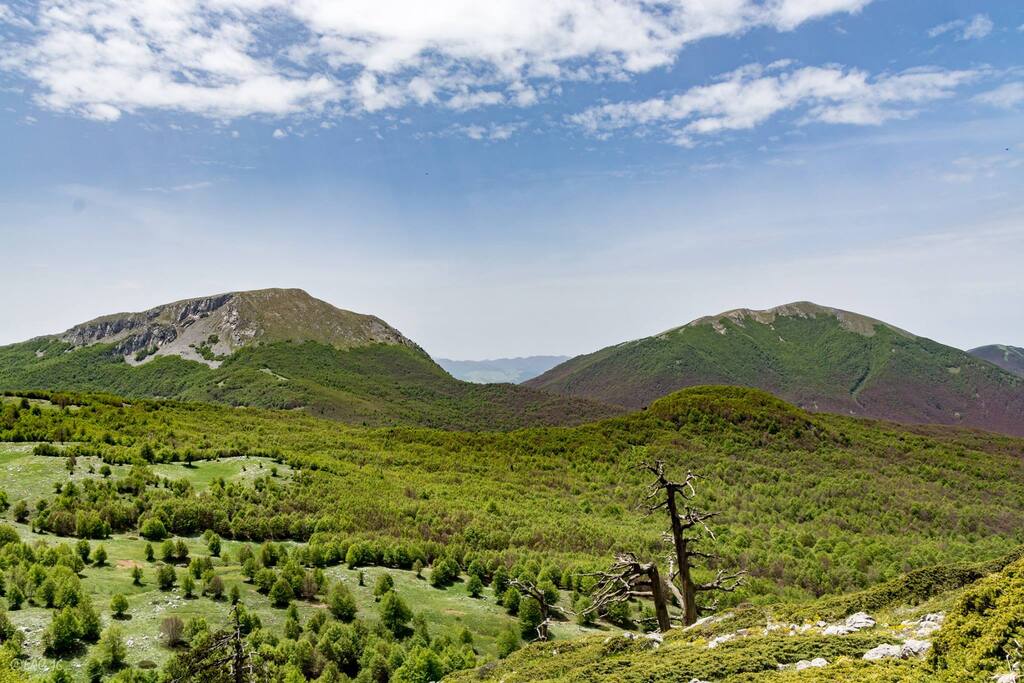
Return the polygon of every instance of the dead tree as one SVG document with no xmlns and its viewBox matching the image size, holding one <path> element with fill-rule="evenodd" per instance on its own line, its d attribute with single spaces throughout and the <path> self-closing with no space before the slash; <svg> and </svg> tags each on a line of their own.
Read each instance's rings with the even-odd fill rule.
<svg viewBox="0 0 1024 683">
<path fill-rule="evenodd" d="M 612 604 L 635 598 L 649 598 L 653 601 L 659 629 L 663 632 L 671 629 L 671 622 L 667 604 L 667 587 L 655 562 L 642 563 L 631 552 L 617 555 L 615 562 L 608 571 L 592 574 L 600 579 L 593 595 L 593 604 L 585 611 L 602 613 Z"/>
<path fill-rule="evenodd" d="M 714 611 L 718 601 L 702 606 L 697 605 L 697 594 L 704 592 L 732 592 L 741 584 L 743 572 L 728 573 L 720 570 L 715 579 L 707 583 L 697 583 L 692 576 L 695 563 L 716 559 L 715 555 L 699 550 L 694 547 L 707 538 L 715 540 L 714 534 L 706 522 L 718 513 L 700 510 L 691 503 L 697 495 L 693 483 L 701 478 L 689 471 L 684 482 L 671 481 L 666 475 L 664 461 L 657 460 L 642 467 L 655 476 L 646 496 L 648 514 L 652 514 L 664 508 L 670 519 L 673 550 L 669 557 L 669 576 L 666 583 L 683 613 L 683 623 L 688 626 L 696 622 L 702 612 Z"/>
<path fill-rule="evenodd" d="M 541 620 L 537 627 L 538 640 L 545 641 L 549 638 L 548 628 L 552 620 L 552 614 L 564 616 L 558 607 L 549 603 L 543 591 L 534 582 L 517 578 L 510 581 L 509 586 L 515 588 L 521 596 L 533 598 L 539 604 L 541 613 Z"/>
<path fill-rule="evenodd" d="M 168 677 L 171 683 L 175 683 L 200 680 L 209 683 L 269 683 L 270 677 L 261 664 L 257 662 L 245 641 L 238 607 L 236 604 L 231 613 L 231 621 L 226 628 L 213 634 L 198 647 L 191 648 L 175 657 L 169 665 Z"/>
</svg>

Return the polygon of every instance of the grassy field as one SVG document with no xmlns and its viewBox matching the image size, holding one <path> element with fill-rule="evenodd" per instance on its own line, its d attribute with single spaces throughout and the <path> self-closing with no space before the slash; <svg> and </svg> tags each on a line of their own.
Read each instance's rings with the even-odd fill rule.
<svg viewBox="0 0 1024 683">
<path fill-rule="evenodd" d="M 161 666 L 173 652 L 159 642 L 160 621 L 169 616 L 178 616 L 184 621 L 201 616 L 216 628 L 226 622 L 229 608 L 228 600 L 215 601 L 208 597 L 184 598 L 180 585 L 169 591 L 159 590 L 154 579 L 158 562 L 145 561 L 145 540 L 134 534 L 114 534 L 108 539 L 90 542 L 93 550 L 101 544 L 109 555 L 106 567 L 87 566 L 80 576 L 105 624 L 119 623 L 126 635 L 131 665 L 149 661 Z M 412 571 L 371 567 L 353 570 L 337 565 L 324 570 L 331 582 L 342 581 L 351 588 L 359 608 L 359 617 L 373 624 L 377 619 L 377 604 L 371 591 L 380 573 L 391 573 L 397 591 L 429 625 L 432 634 L 457 636 L 465 627 L 473 634 L 475 649 L 484 657 L 495 657 L 495 640 L 501 631 L 518 623 L 496 601 L 492 588 L 486 588 L 479 599 L 469 596 L 464 580 L 442 590 L 428 585 L 429 569 L 420 578 Z M 34 501 L 51 495 L 54 484 L 98 477 L 99 458 L 80 457 L 75 472 L 69 475 L 61 459 L 32 455 L 33 444 L 0 444 L 0 469 L 3 473 L 4 488 L 12 500 Z M 229 481 L 246 482 L 275 468 L 283 480 L 293 475 L 292 469 L 261 457 L 236 457 L 186 466 L 182 464 L 157 465 L 153 468 L 159 475 L 174 479 L 188 479 L 199 492 L 220 476 Z M 244 578 L 235 559 L 242 542 L 224 540 L 221 554 L 227 561 L 214 558 L 215 573 L 223 578 L 228 592 L 233 585 L 239 587 L 242 603 L 259 617 L 266 628 L 281 629 L 286 611 L 276 608 Z M 50 621 L 52 610 L 26 605 L 22 610 L 8 612 L 12 622 L 26 633 L 24 672 L 41 676 L 53 670 L 56 661 L 43 656 L 41 634 Z M 32 531 L 28 525 L 15 523 L 9 511 L 4 517 L 26 542 L 60 543 L 68 540 Z M 552 628 L 555 638 L 566 639 L 600 631 L 563 621 Z M 130 605 L 126 620 L 115 621 L 110 606 L 111 597 L 119 593 L 126 596 Z M 204 540 L 186 537 L 190 558 L 210 555 Z M 327 609 L 322 602 L 295 602 L 304 623 L 317 610 Z M 143 586 L 135 586 L 130 572 L 135 565 L 144 568 Z M 114 466 L 114 477 L 126 472 L 129 466 Z M 77 671 L 87 656 L 71 660 Z M 186 567 L 178 567 L 179 578 Z M 569 599 L 563 591 L 563 604 Z M 286 543 L 291 548 L 302 544 Z M 358 583 L 362 573 L 364 585 Z"/>
</svg>

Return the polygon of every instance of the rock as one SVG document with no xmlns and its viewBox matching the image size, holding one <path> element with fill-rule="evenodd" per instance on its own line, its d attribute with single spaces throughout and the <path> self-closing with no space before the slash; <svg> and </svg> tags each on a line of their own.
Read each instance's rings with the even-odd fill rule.
<svg viewBox="0 0 1024 683">
<path fill-rule="evenodd" d="M 709 649 L 714 648 L 723 643 L 730 641 L 736 637 L 736 633 L 723 634 L 725 635 L 718 636 L 709 641 L 707 646 Z"/>
<path fill-rule="evenodd" d="M 1017 672 L 1009 672 L 1007 673 L 1001 674 L 994 676 L 994 683 L 1018 683 L 1018 676 Z"/>
<path fill-rule="evenodd" d="M 797 662 L 795 666 L 796 671 L 802 670 L 810 668 L 820 668 L 828 665 L 828 661 L 823 658 L 819 657 L 811 660 L 802 660 Z"/>
<path fill-rule="evenodd" d="M 863 655 L 863 659 L 868 660 L 879 660 L 891 658 L 897 658 L 901 657 L 902 649 L 901 645 L 886 644 L 882 644 L 870 650 Z"/>
<path fill-rule="evenodd" d="M 858 612 L 847 617 L 844 621 L 828 625 L 823 632 L 824 635 L 844 635 L 875 626 L 876 622 L 871 616 L 863 612 Z"/>
<path fill-rule="evenodd" d="M 903 643 L 900 654 L 901 658 L 906 659 L 923 657 L 926 652 L 930 649 L 932 645 L 930 641 L 913 639 L 909 639 Z"/>
</svg>

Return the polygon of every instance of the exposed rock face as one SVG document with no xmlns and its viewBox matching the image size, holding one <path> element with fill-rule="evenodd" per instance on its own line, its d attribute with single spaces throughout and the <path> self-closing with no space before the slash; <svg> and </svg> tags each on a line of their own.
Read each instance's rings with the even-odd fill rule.
<svg viewBox="0 0 1024 683">
<path fill-rule="evenodd" d="M 129 363 L 145 362 L 153 356 L 176 355 L 216 367 L 222 358 L 251 343 L 286 341 L 315 341 L 340 348 L 349 348 L 374 343 L 416 345 L 379 318 L 338 309 L 299 290 L 272 289 L 222 294 L 180 301 L 155 307 L 144 312 L 109 315 L 75 326 L 58 337 L 76 348 L 99 343 L 114 344 L 114 353 L 124 356 Z M 136 360 L 135 355 L 143 350 L 154 350 L 153 354 Z"/>
</svg>

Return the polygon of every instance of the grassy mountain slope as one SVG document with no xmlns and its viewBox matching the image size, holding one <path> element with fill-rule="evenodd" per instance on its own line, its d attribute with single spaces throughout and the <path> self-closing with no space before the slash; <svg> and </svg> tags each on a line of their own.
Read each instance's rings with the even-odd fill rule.
<svg viewBox="0 0 1024 683">
<path fill-rule="evenodd" d="M 38 389 L 111 392 L 128 397 L 162 397 L 271 408 L 296 408 L 351 423 L 381 425 L 405 423 L 450 428 L 513 428 L 536 424 L 571 424 L 614 415 L 623 411 L 585 399 L 569 398 L 511 385 L 475 385 L 454 380 L 420 348 L 378 318 L 339 310 L 298 290 L 260 290 L 178 302 L 143 313 L 110 315 L 75 327 L 64 333 L 0 348 L 0 389 Z"/>
<path fill-rule="evenodd" d="M 664 518 L 645 516 L 636 509 L 647 487 L 638 463 L 662 457 L 676 474 L 690 469 L 704 476 L 697 488 L 700 505 L 722 513 L 713 520 L 722 567 L 748 569 L 750 583 L 724 600 L 731 617 L 690 631 L 674 630 L 657 651 L 647 639 L 628 639 L 603 621 L 600 636 L 586 638 L 569 620 L 556 623 L 554 643 L 531 647 L 460 680 L 674 681 L 679 680 L 936 680 L 934 666 L 956 674 L 945 680 L 987 680 L 1003 658 L 1019 616 L 1019 573 L 987 579 L 968 598 L 949 594 L 1020 557 L 1011 553 L 1024 541 L 1024 440 L 949 427 L 910 427 L 801 410 L 762 391 L 736 387 L 697 387 L 673 393 L 641 412 L 581 426 L 467 433 L 414 427 L 371 429 L 347 426 L 296 411 L 238 410 L 213 404 L 142 400 L 126 404 L 106 396 L 0 397 L 0 441 L 55 441 L 44 449 L 20 442 L 0 447 L 0 467 L 12 474 L 3 485 L 11 502 L 26 501 L 30 517 L 16 529 L 34 543 L 31 527 L 53 530 L 45 539 L 56 543 L 54 520 L 110 519 L 111 567 L 85 569 L 82 581 L 104 611 L 115 585 L 133 595 L 133 632 L 154 639 L 158 622 L 148 617 L 154 588 L 148 564 L 144 587 L 131 587 L 130 571 L 113 560 L 145 561 L 137 529 L 142 516 L 158 516 L 173 535 L 187 536 L 195 556 L 205 553 L 199 534 L 207 527 L 222 535 L 232 561 L 213 565 L 231 583 L 242 583 L 237 562 L 241 542 L 286 541 L 292 550 L 320 558 L 332 580 L 343 579 L 356 589 L 359 571 L 408 567 L 412 557 L 455 557 L 462 575 L 472 563 L 556 576 L 567 608 L 577 579 L 607 564 L 615 550 L 632 550 L 652 559 L 663 557 Z M 441 590 L 407 573 L 395 577 L 412 609 L 444 634 L 466 625 L 486 653 L 515 619 L 494 607 L 493 582 L 479 603 L 467 595 L 464 582 Z M 936 611 L 946 612 L 951 632 L 933 639 L 946 661 L 864 662 L 861 654 L 902 630 L 901 621 Z M 801 625 L 836 619 L 856 610 L 870 610 L 880 626 L 851 636 L 826 636 L 819 625 L 798 633 L 764 632 L 769 620 Z M 245 604 L 264 616 L 266 629 L 281 639 L 284 614 L 248 583 L 242 585 Z M 229 604 L 200 598 L 167 602 L 164 613 L 203 614 L 222 623 Z M 33 606 L 11 614 L 13 623 L 41 628 L 46 610 Z M 821 656 L 830 661 L 822 671 L 779 671 L 778 665 Z M 366 614 L 373 619 L 372 582 L 358 589 Z M 320 603 L 298 600 L 304 627 Z M 706 647 L 712 636 L 735 634 L 718 648 Z M 68 473 L 62 453 L 78 456 L 73 473 Z M 160 478 L 132 489 L 149 469 Z M 93 469 L 110 462 L 109 480 Z M 173 485 L 163 479 L 192 481 L 192 487 Z M 985 636 L 981 647 L 970 645 L 976 633 Z M 360 553 L 340 566 L 354 546 Z M 15 507 L 0 516 L 14 520 Z"/>
<path fill-rule="evenodd" d="M 761 311 L 743 309 L 701 319 L 659 335 L 625 343 L 572 359 L 525 384 L 529 386 L 636 408 L 682 387 L 704 384 L 742 385 L 765 389 L 807 409 L 918 423 L 958 424 L 1024 435 L 1024 381 L 967 353 L 911 334 L 868 317 L 804 302 Z"/>
<path fill-rule="evenodd" d="M 969 354 L 992 363 L 1015 375 L 1024 377 L 1024 348 L 1002 345 L 988 345 L 969 350 Z"/>
</svg>

